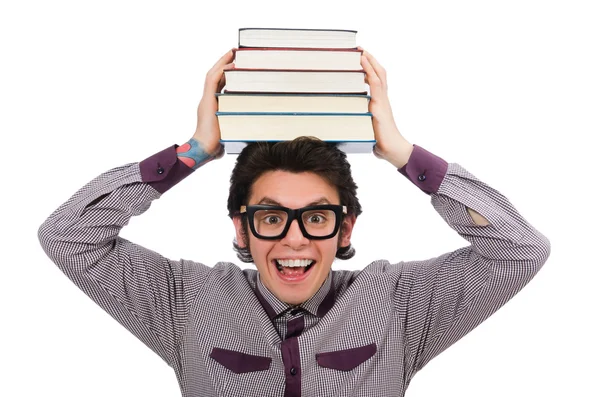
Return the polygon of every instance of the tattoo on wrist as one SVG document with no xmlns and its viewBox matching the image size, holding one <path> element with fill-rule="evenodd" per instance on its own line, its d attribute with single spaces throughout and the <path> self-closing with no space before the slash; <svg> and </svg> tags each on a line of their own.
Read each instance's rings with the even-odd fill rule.
<svg viewBox="0 0 600 397">
<path fill-rule="evenodd" d="M 212 156 L 206 152 L 200 143 L 196 139 L 192 138 L 190 140 L 176 149 L 177 155 L 180 160 L 189 167 L 195 170 L 215 158 L 215 156 Z"/>
</svg>

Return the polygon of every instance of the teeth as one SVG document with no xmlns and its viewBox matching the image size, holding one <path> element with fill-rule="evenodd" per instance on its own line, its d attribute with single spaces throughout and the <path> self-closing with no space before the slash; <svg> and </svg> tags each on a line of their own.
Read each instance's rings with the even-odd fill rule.
<svg viewBox="0 0 600 397">
<path fill-rule="evenodd" d="M 313 260 L 309 259 L 284 260 L 278 260 L 280 259 L 276 260 L 279 265 L 287 267 L 306 267 L 313 263 Z"/>
</svg>

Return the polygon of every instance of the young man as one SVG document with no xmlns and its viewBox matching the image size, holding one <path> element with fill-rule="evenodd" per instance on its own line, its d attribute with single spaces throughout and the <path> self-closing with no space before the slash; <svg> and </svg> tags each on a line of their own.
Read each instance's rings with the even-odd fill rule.
<svg viewBox="0 0 600 397">
<path fill-rule="evenodd" d="M 535 275 L 551 253 L 549 241 L 531 226 L 504 196 L 455 163 L 449 163 L 418 146 L 408 143 L 396 128 L 387 95 L 385 71 L 367 51 L 361 59 L 373 97 L 370 104 L 377 143 L 374 154 L 388 161 L 427 195 L 443 219 L 472 245 L 429 260 L 397 263 L 376 260 L 361 271 L 330 271 L 334 258 L 352 258 L 351 233 L 361 209 L 347 159 L 341 151 L 318 140 L 303 138 L 290 142 L 250 145 L 240 154 L 232 174 L 228 209 L 236 230 L 235 248 L 242 260 L 255 262 L 257 270 L 243 270 L 231 263 L 219 263 L 213 267 L 185 260 L 176 261 L 120 238 L 118 234 L 131 217 L 145 212 L 151 203 L 200 166 L 222 156 L 214 93 L 223 89 L 223 70 L 232 67 L 233 54 L 230 50 L 209 71 L 198 110 L 198 126 L 193 138 L 185 144 L 168 148 L 142 161 L 109 170 L 87 184 L 54 212 L 38 230 L 45 252 L 78 287 L 159 355 L 175 370 L 183 396 L 403 396 L 411 379 L 427 362 L 481 323 L 519 291 Z"/>
</svg>

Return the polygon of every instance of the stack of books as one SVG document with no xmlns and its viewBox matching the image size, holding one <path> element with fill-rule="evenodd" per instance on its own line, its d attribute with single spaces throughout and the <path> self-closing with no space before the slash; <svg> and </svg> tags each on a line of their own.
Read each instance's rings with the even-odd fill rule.
<svg viewBox="0 0 600 397">
<path fill-rule="evenodd" d="M 222 93 L 217 93 L 218 105 L 217 115 L 221 132 L 221 141 L 227 153 L 239 153 L 247 143 L 255 141 L 276 141 L 291 140 L 299 136 L 314 136 L 325 141 L 336 142 L 339 148 L 349 153 L 371 152 L 375 143 L 372 122 L 372 115 L 368 110 L 369 96 L 366 88 L 365 73 L 360 64 L 361 51 L 356 46 L 356 30 L 317 29 L 241 28 L 238 33 L 238 46 L 235 50 L 234 68 L 225 71 L 226 84 Z"/>
</svg>

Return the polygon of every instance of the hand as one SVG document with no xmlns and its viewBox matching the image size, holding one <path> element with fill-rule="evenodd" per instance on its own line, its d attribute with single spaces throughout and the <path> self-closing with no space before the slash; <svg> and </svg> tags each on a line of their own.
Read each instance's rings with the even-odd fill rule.
<svg viewBox="0 0 600 397">
<path fill-rule="evenodd" d="M 212 68 L 208 71 L 206 75 L 203 95 L 199 104 L 197 112 L 197 126 L 193 137 L 203 145 L 204 150 L 208 153 L 221 157 L 223 153 L 223 149 L 220 143 L 221 135 L 216 113 L 218 109 L 218 102 L 215 93 L 220 92 L 223 88 L 225 84 L 225 75 L 223 71 L 234 68 L 233 61 L 234 57 L 233 49 L 222 56 Z"/>
<path fill-rule="evenodd" d="M 401 134 L 398 129 L 394 120 L 388 94 L 387 78 L 385 69 L 379 64 L 373 56 L 361 47 L 357 47 L 364 52 L 361 58 L 361 65 L 366 73 L 366 81 L 370 88 L 371 99 L 369 105 L 369 110 L 373 115 L 373 125 L 376 143 L 373 152 L 376 157 L 386 160 L 393 164 L 396 168 L 400 168 L 407 163 L 413 148 L 412 144 L 407 141 Z"/>
</svg>

